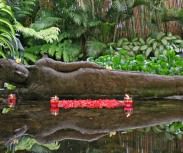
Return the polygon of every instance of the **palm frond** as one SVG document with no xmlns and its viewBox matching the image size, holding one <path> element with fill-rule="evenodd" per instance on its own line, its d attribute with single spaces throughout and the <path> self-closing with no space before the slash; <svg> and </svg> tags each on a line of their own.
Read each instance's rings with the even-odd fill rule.
<svg viewBox="0 0 183 153">
<path fill-rule="evenodd" d="M 0 44 L 1 52 L 0 50 L 1 57 L 2 57 L 8 56 L 9 52 L 12 56 L 14 54 L 17 47 L 15 37 L 14 23 L 15 19 L 12 12 L 11 8 L 5 3 L 7 2 L 1 2 L 0 5 Z M 15 45 L 12 44 L 14 43 Z"/>
</svg>

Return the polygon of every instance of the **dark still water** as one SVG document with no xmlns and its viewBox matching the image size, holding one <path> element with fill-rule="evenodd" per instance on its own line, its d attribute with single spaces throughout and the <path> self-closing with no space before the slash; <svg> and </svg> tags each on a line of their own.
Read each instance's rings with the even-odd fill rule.
<svg viewBox="0 0 183 153">
<path fill-rule="evenodd" d="M 61 110 L 58 116 L 52 116 L 49 111 L 49 102 L 41 101 L 21 101 L 16 105 L 15 109 L 5 114 L 0 114 L 0 153 L 14 152 L 19 153 L 33 152 L 34 153 L 183 153 L 183 101 L 179 100 L 159 100 L 155 101 L 139 101 L 135 103 L 133 114 L 127 118 L 122 109 L 83 109 Z M 1 112 L 6 105 L 1 99 L 0 106 Z"/>
</svg>

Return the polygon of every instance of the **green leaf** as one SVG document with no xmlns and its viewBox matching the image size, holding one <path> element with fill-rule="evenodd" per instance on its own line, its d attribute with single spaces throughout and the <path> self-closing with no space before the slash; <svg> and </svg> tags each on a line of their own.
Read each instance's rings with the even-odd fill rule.
<svg viewBox="0 0 183 153">
<path fill-rule="evenodd" d="M 166 34 L 161 32 L 157 34 L 157 40 L 161 40 L 163 36 L 164 38 L 165 35 Z"/>
<path fill-rule="evenodd" d="M 4 87 L 8 89 L 9 90 L 15 90 L 16 88 L 17 87 L 12 84 L 5 82 L 4 85 Z"/>
<path fill-rule="evenodd" d="M 148 57 L 152 51 L 153 50 L 151 46 L 150 48 L 148 48 L 145 52 L 145 56 Z"/>
<path fill-rule="evenodd" d="M 122 48 L 129 51 L 130 49 L 130 47 L 128 46 L 122 46 Z"/>
<path fill-rule="evenodd" d="M 149 39 L 147 42 L 147 45 L 151 45 L 155 40 L 156 39 L 150 38 Z"/>
<path fill-rule="evenodd" d="M 0 57 L 6 58 L 6 57 L 5 53 L 1 50 L 0 51 Z"/>
<path fill-rule="evenodd" d="M 11 111 L 11 108 L 7 107 L 9 108 L 3 108 L 2 113 L 2 114 L 6 114 Z"/>
<path fill-rule="evenodd" d="M 59 51 L 57 50 L 55 54 L 55 56 L 57 60 L 61 60 L 63 53 L 61 49 Z"/>
<path fill-rule="evenodd" d="M 14 20 L 15 18 L 11 10 L 7 8 L 2 8 L 1 7 L 0 12 L 5 12 L 7 14 Z"/>
<path fill-rule="evenodd" d="M 143 45 L 145 44 L 145 41 L 141 38 L 139 38 L 140 43 Z"/>
<path fill-rule="evenodd" d="M 142 51 L 147 49 L 149 47 L 146 45 L 144 45 L 140 47 L 140 51 L 141 49 Z"/>
<path fill-rule="evenodd" d="M 162 39 L 161 41 L 164 46 L 167 46 L 168 45 L 168 41 L 166 39 Z"/>
<path fill-rule="evenodd" d="M 31 61 L 31 62 L 35 63 L 37 60 L 37 56 L 31 53 L 25 52 L 24 55 L 25 60 Z"/>
<path fill-rule="evenodd" d="M 159 43 L 155 42 L 153 44 L 153 50 L 155 50 L 158 44 Z"/>
<path fill-rule="evenodd" d="M 161 133 L 162 131 L 162 130 L 155 126 L 156 127 L 152 127 L 153 131 L 156 133 Z"/>
<path fill-rule="evenodd" d="M 133 51 L 135 52 L 139 50 L 141 48 L 139 46 L 135 46 L 134 48 L 133 46 Z"/>
<path fill-rule="evenodd" d="M 50 48 L 48 49 L 48 53 L 52 58 L 54 56 L 57 48 L 56 44 L 50 45 Z"/>
<path fill-rule="evenodd" d="M 0 20 L 1 25 L 3 22 L 4 26 L 7 26 L 10 30 L 13 35 L 15 35 L 15 32 L 13 27 L 11 23 L 10 25 L 10 22 L 8 20 L 1 17 Z"/>
<path fill-rule="evenodd" d="M 174 43 L 178 43 L 179 44 L 183 43 L 183 40 L 175 40 Z"/>
</svg>

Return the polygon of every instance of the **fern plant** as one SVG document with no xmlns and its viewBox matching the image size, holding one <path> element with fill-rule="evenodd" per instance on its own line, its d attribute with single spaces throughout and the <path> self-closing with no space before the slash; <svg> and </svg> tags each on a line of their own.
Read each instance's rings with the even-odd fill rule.
<svg viewBox="0 0 183 153">
<path fill-rule="evenodd" d="M 36 7 L 37 1 L 38 0 L 9 0 L 9 4 L 13 9 L 15 16 L 18 21 L 25 22 L 23 21 L 27 19 L 26 18 L 33 15 L 34 8 Z"/>
<path fill-rule="evenodd" d="M 71 40 L 67 40 L 62 43 L 55 42 L 53 43 L 48 43 L 40 45 L 33 46 L 25 49 L 25 62 L 32 63 L 34 63 L 37 59 L 46 54 L 47 55 L 52 58 L 56 59 L 57 60 L 62 60 L 66 62 L 76 61 L 83 57 L 82 56 L 82 55 L 79 44 L 77 43 L 72 43 L 72 41 Z"/>
<path fill-rule="evenodd" d="M 59 28 L 55 27 L 52 27 L 38 31 L 37 31 L 32 28 L 22 26 L 20 23 L 17 23 L 16 25 L 16 29 L 18 32 L 22 32 L 23 35 L 27 37 L 32 37 L 36 39 L 40 39 L 50 43 L 54 42 L 52 41 L 57 41 L 58 39 L 58 35 L 60 31 Z"/>
</svg>

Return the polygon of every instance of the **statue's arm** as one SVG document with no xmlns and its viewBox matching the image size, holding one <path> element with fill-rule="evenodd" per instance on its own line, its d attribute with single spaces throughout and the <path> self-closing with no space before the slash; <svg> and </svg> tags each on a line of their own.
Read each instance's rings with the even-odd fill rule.
<svg viewBox="0 0 183 153">
<path fill-rule="evenodd" d="M 37 66 L 41 66 L 48 67 L 60 72 L 71 72 L 76 71 L 81 68 L 87 68 L 100 69 L 104 69 L 104 68 L 94 63 L 86 62 L 85 61 L 79 62 L 75 62 L 67 63 L 59 61 L 55 61 L 49 58 L 45 58 L 41 59 L 38 61 L 36 63 Z"/>
</svg>

